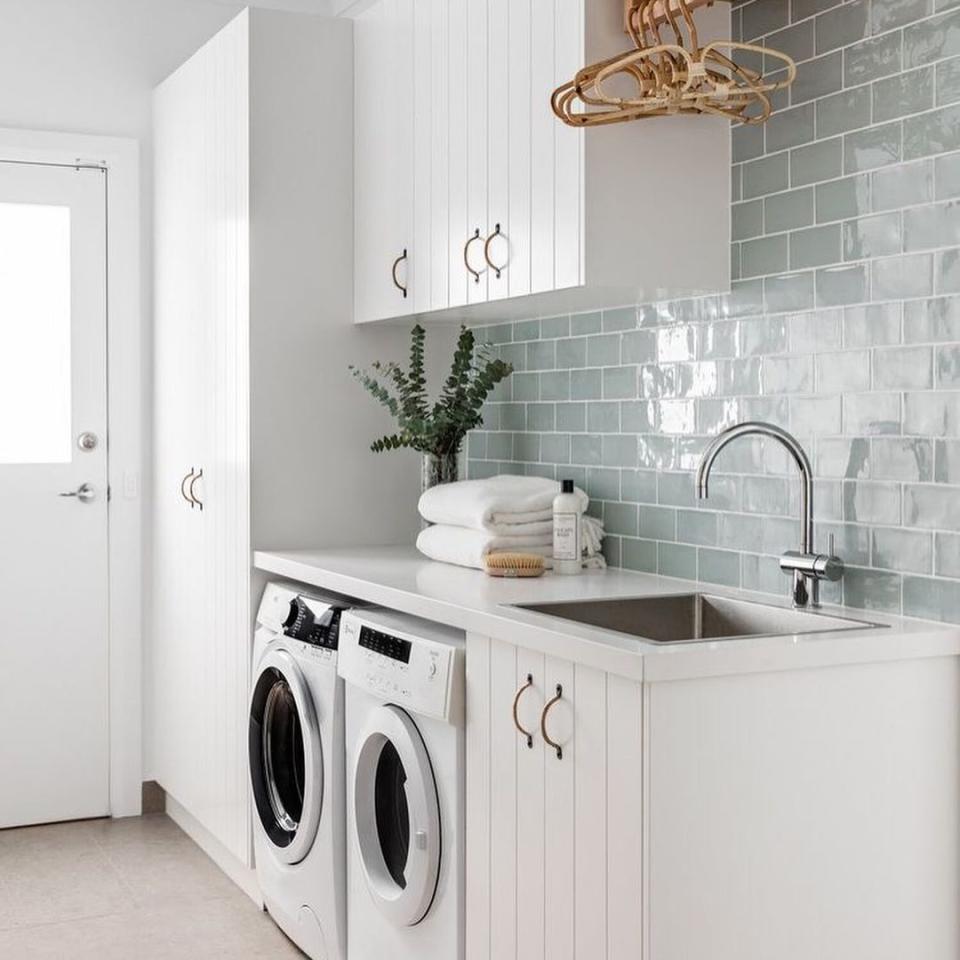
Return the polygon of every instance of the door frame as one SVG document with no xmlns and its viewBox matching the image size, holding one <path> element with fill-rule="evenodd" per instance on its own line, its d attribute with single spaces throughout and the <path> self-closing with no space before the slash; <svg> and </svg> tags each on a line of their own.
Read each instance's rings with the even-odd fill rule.
<svg viewBox="0 0 960 960">
<path fill-rule="evenodd" d="M 142 765 L 142 510 L 144 381 L 141 272 L 139 144 L 135 139 L 0 128 L 0 161 L 74 166 L 78 164 L 100 166 L 106 169 L 107 297 L 108 481 L 111 495 L 108 507 L 108 606 L 110 810 L 112 817 L 135 816 L 141 813 Z"/>
</svg>

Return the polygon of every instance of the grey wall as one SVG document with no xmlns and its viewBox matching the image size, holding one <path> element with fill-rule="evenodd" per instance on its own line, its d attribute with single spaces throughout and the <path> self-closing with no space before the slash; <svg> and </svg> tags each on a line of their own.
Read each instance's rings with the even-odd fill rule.
<svg viewBox="0 0 960 960">
<path fill-rule="evenodd" d="M 782 594 L 789 584 L 776 565 L 779 553 L 799 545 L 798 484 L 784 454 L 771 443 L 744 439 L 721 455 L 709 502 L 695 501 L 692 471 L 709 436 L 737 420 L 760 419 L 778 423 L 800 437 L 815 463 L 818 548 L 833 534 L 849 569 L 842 585 L 828 589 L 826 597 L 850 605 L 960 622 L 960 199 L 960 2 L 956 0 L 751 0 L 733 9 L 734 33 L 786 50 L 800 62 L 798 79 L 769 124 L 733 130 L 732 291 L 727 295 L 497 325 L 482 332 L 518 370 L 489 406 L 484 427 L 469 439 L 470 476 L 515 471 L 574 478 L 588 490 L 608 529 L 607 556 L 614 565 Z"/>
</svg>

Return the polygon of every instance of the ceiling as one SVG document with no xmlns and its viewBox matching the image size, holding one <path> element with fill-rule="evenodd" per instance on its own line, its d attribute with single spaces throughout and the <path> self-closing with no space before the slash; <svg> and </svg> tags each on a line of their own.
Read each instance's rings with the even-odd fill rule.
<svg viewBox="0 0 960 960">
<path fill-rule="evenodd" d="M 336 12 L 333 7 L 344 7 L 348 5 L 344 0 L 246 0 L 246 5 L 264 8 L 297 12 L 328 14 Z M 237 6 L 236 0 L 213 0 L 213 2 L 231 6 Z"/>
</svg>

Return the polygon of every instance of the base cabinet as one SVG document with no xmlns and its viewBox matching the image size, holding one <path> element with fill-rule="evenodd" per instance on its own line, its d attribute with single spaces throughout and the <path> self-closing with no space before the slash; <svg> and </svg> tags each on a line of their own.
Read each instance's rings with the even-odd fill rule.
<svg viewBox="0 0 960 960">
<path fill-rule="evenodd" d="M 955 960 L 960 954 L 960 724 L 960 657 L 942 656 L 668 680 L 631 680 L 469 633 L 467 665 L 467 960 L 854 960 Z"/>
<path fill-rule="evenodd" d="M 642 684 L 470 633 L 467 657 L 467 960 L 581 960 L 635 958 L 641 956 L 642 858 Z"/>
</svg>

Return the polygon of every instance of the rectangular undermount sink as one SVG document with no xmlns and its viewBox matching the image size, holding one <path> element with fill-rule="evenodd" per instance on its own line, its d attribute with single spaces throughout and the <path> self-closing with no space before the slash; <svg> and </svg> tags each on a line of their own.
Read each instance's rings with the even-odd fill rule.
<svg viewBox="0 0 960 960">
<path fill-rule="evenodd" d="M 521 608 L 564 620 L 619 632 L 655 643 L 666 644 L 735 639 L 747 637 L 768 637 L 871 628 L 883 625 L 810 611 L 701 593 L 683 594 L 516 605 Z"/>
</svg>

